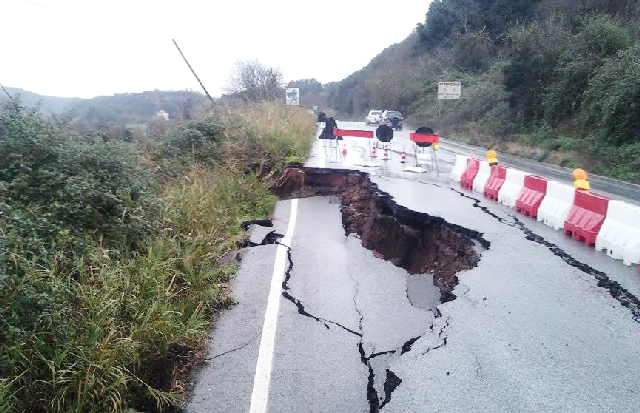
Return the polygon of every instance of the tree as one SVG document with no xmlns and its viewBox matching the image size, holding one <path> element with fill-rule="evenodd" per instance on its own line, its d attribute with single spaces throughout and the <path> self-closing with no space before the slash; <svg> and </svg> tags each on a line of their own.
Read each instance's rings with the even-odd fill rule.
<svg viewBox="0 0 640 413">
<path fill-rule="evenodd" d="M 640 79 L 637 75 L 640 71 L 640 44 L 618 52 L 616 56 L 607 59 L 601 69 L 589 82 L 589 86 L 586 92 L 583 110 L 588 123 L 594 128 L 599 128 L 601 137 L 608 143 L 618 144 L 637 142 L 640 131 Z"/>
<path fill-rule="evenodd" d="M 268 100 L 275 100 L 283 96 L 283 78 L 279 69 L 271 68 L 265 66 L 257 60 L 251 61 L 238 61 L 228 80 L 227 92 L 240 97 L 246 102 L 258 102 Z"/>
<path fill-rule="evenodd" d="M 456 38 L 453 46 L 454 60 L 455 64 L 461 69 L 466 71 L 479 72 L 488 68 L 491 61 L 491 53 L 493 44 L 488 34 L 484 31 L 478 32 L 468 32 L 461 34 Z"/>
</svg>

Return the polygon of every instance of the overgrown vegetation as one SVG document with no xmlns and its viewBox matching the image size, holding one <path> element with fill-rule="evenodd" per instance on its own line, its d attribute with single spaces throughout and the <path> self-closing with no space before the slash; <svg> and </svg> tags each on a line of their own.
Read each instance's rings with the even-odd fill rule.
<svg viewBox="0 0 640 413">
<path fill-rule="evenodd" d="M 591 171 L 640 183 L 640 162 L 636 155 L 640 149 L 640 5 L 636 0 L 439 0 L 431 3 L 425 20 L 408 39 L 385 50 L 365 68 L 337 84 L 327 85 L 329 104 L 345 115 L 360 118 L 370 107 L 399 109 L 409 116 L 408 124 L 434 126 L 443 134 L 479 144 L 568 165 L 580 164 Z M 439 109 L 436 97 L 437 81 L 462 81 L 463 91 L 461 100 L 445 101 Z"/>
<path fill-rule="evenodd" d="M 235 268 L 222 258 L 236 247 L 240 221 L 269 215 L 276 199 L 270 194 L 270 171 L 288 161 L 305 157 L 315 128 L 314 118 L 302 110 L 270 102 L 220 109 L 183 124 L 153 142 L 121 143 L 80 135 L 38 114 L 11 104 L 0 111 L 0 255 L 0 411 L 4 413 L 33 412 L 72 412 L 165 411 L 168 406 L 179 405 L 187 369 L 200 359 L 213 313 L 231 303 L 227 283 Z"/>
</svg>

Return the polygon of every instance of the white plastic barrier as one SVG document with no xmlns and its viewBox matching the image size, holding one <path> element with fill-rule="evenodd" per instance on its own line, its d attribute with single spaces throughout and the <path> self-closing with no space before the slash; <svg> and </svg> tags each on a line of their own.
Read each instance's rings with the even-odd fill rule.
<svg viewBox="0 0 640 413">
<path fill-rule="evenodd" d="M 517 200 L 522 192 L 524 185 L 524 177 L 531 174 L 519 170 L 508 168 L 506 172 L 506 178 L 498 194 L 498 201 L 503 204 L 509 207 L 514 208 Z"/>
<path fill-rule="evenodd" d="M 454 166 L 450 173 L 450 179 L 454 181 L 460 183 L 462 174 L 466 171 L 467 166 L 467 161 L 469 157 L 462 155 L 456 154 L 456 161 Z"/>
<path fill-rule="evenodd" d="M 608 205 L 607 214 L 603 224 L 597 236 L 595 247 L 596 251 L 606 250 L 607 255 L 615 259 L 622 259 L 625 265 L 640 264 L 640 208 L 620 201 L 611 200 Z"/>
<path fill-rule="evenodd" d="M 575 189 L 571 186 L 561 184 L 555 181 L 548 181 L 546 194 L 537 212 L 537 220 L 542 221 L 546 225 L 556 230 L 560 229 L 564 227 L 564 223 L 573 205 L 575 196 Z"/>
<path fill-rule="evenodd" d="M 431 165 L 432 163 L 432 157 L 433 155 L 429 153 L 417 153 L 416 156 L 416 164 L 419 165 Z"/>
<path fill-rule="evenodd" d="M 484 189 L 487 182 L 490 176 L 491 170 L 489 164 L 485 161 L 481 161 L 480 163 L 478 172 L 473 182 L 473 190 L 481 194 L 484 194 Z"/>
</svg>

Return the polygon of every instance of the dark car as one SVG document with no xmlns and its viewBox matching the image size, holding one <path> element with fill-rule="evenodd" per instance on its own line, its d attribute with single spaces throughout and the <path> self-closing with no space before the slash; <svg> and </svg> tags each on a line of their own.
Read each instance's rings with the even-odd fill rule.
<svg viewBox="0 0 640 413">
<path fill-rule="evenodd" d="M 403 124 L 403 119 L 402 115 L 399 111 L 389 110 L 385 110 L 382 114 L 382 123 L 387 125 L 391 127 L 396 130 L 402 130 Z"/>
</svg>

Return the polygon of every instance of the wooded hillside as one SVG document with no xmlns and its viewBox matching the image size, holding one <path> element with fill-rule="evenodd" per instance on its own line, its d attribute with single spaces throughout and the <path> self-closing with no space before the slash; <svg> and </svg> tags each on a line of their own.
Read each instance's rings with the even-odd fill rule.
<svg viewBox="0 0 640 413">
<path fill-rule="evenodd" d="M 439 0 L 431 3 L 425 19 L 406 40 L 385 50 L 364 68 L 340 82 L 325 86 L 329 105 L 345 116 L 362 117 L 368 109 L 398 109 L 408 116 L 409 124 L 433 126 L 443 133 L 485 146 L 491 146 L 568 166 L 585 165 L 592 171 L 638 182 L 640 177 L 640 4 L 635 0 Z M 438 81 L 462 81 L 462 99 L 443 102 L 442 111 L 438 116 L 437 85 Z"/>
</svg>

